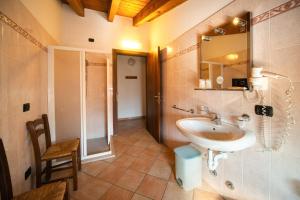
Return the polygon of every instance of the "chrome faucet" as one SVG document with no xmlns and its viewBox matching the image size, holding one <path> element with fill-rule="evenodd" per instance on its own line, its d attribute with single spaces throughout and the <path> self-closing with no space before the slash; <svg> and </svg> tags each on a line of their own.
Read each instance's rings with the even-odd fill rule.
<svg viewBox="0 0 300 200">
<path fill-rule="evenodd" d="M 222 125 L 222 123 L 221 116 L 219 114 L 212 112 L 210 112 L 208 107 L 203 105 L 200 105 L 197 110 L 198 110 L 198 114 L 200 114 L 200 116 L 206 116 L 208 117 L 218 125 Z"/>
<path fill-rule="evenodd" d="M 222 125 L 221 115 L 220 117 L 220 115 L 216 113 L 211 112 L 209 113 L 211 117 L 212 122 L 213 121 L 218 125 Z"/>
</svg>

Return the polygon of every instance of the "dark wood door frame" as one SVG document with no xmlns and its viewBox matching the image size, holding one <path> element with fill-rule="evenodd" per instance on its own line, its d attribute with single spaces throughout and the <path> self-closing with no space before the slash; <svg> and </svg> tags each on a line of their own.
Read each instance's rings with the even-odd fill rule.
<svg viewBox="0 0 300 200">
<path fill-rule="evenodd" d="M 148 55 L 150 55 L 146 52 L 131 51 L 127 50 L 113 49 L 112 52 L 113 71 L 113 131 L 115 135 L 117 132 L 118 115 L 117 96 L 117 90 L 118 92 L 117 83 L 117 56 L 119 55 L 136 56 L 145 57 L 146 61 L 146 69 L 147 69 Z M 146 106 L 147 104 L 147 97 L 146 99 Z M 146 110 L 146 117 L 147 115 L 147 108 Z M 146 71 L 146 78 L 147 76 L 147 70 Z M 146 87 L 147 89 L 147 84 Z"/>
</svg>

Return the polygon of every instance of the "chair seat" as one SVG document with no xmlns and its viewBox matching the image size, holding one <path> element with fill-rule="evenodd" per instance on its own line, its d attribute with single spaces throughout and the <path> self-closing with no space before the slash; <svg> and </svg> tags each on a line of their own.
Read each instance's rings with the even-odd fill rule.
<svg viewBox="0 0 300 200">
<path fill-rule="evenodd" d="M 71 156 L 72 154 L 72 152 L 77 151 L 78 148 L 80 143 L 79 139 L 74 139 L 76 140 L 72 140 L 55 144 L 51 145 L 44 154 L 41 159 L 44 161 L 51 160 L 58 158 L 62 158 L 64 157 Z"/>
<path fill-rule="evenodd" d="M 66 182 L 55 182 L 57 183 L 53 183 L 45 185 L 37 189 L 32 190 L 28 192 L 22 194 L 13 198 L 15 200 L 63 200 L 67 188 L 66 186 Z"/>
</svg>

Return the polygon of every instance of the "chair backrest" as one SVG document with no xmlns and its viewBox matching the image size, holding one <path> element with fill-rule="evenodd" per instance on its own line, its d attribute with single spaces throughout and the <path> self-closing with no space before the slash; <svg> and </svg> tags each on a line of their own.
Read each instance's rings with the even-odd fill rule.
<svg viewBox="0 0 300 200">
<path fill-rule="evenodd" d="M 35 155 L 35 159 L 40 159 L 41 155 L 41 151 L 39 143 L 39 137 L 44 134 L 45 134 L 46 148 L 49 148 L 51 145 L 51 139 L 49 125 L 48 118 L 46 114 L 43 114 L 42 117 L 33 121 L 28 121 L 26 124 L 28 130 L 32 141 Z"/>
<path fill-rule="evenodd" d="M 10 173 L 7 159 L 3 143 L 1 137 L 0 140 L 0 183 L 1 187 L 0 188 L 1 196 L 1 200 L 11 200 L 13 197 L 12 187 Z"/>
</svg>

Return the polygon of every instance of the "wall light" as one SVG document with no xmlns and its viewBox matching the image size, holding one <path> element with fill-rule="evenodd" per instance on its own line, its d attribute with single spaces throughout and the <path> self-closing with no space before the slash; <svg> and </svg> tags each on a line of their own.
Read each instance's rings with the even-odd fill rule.
<svg viewBox="0 0 300 200">
<path fill-rule="evenodd" d="M 231 60 L 237 60 L 239 56 L 237 56 L 239 55 L 235 53 L 231 53 L 227 55 L 226 54 L 226 59 Z"/>
<path fill-rule="evenodd" d="M 169 54 L 173 52 L 173 48 L 168 46 L 167 47 L 167 53 Z"/>
<path fill-rule="evenodd" d="M 122 46 L 127 49 L 141 49 L 141 43 L 137 41 L 131 40 L 123 40 L 122 42 Z"/>
<path fill-rule="evenodd" d="M 202 41 L 208 41 L 206 42 L 211 41 L 212 38 L 209 36 L 202 35 L 201 37 Z"/>
<path fill-rule="evenodd" d="M 236 17 L 235 17 L 232 22 L 235 26 L 240 26 L 240 32 L 244 32 L 246 29 L 247 21 L 243 19 Z"/>
<path fill-rule="evenodd" d="M 214 32 L 219 35 L 225 35 L 226 34 L 225 29 L 218 27 L 214 29 Z"/>
<path fill-rule="evenodd" d="M 238 25 L 240 21 L 240 18 L 236 17 L 235 17 L 232 22 L 234 25 Z"/>
</svg>

